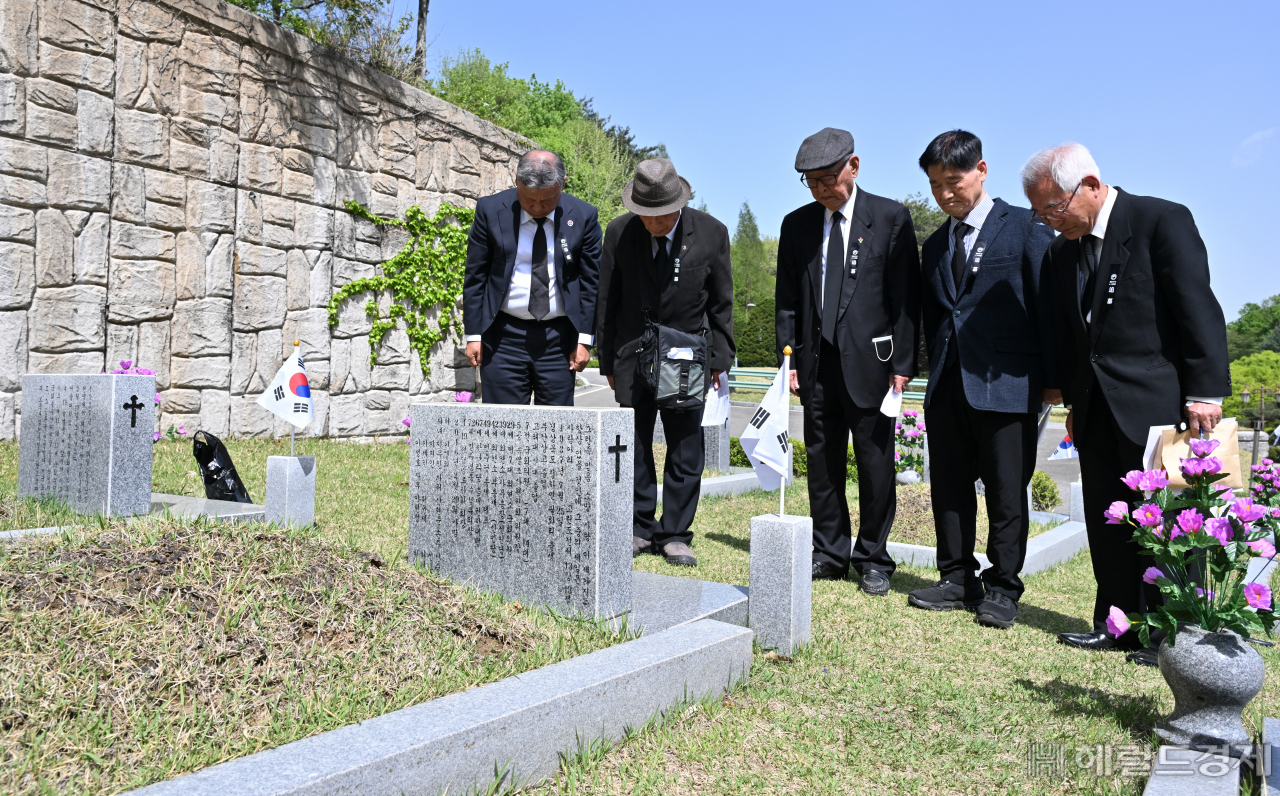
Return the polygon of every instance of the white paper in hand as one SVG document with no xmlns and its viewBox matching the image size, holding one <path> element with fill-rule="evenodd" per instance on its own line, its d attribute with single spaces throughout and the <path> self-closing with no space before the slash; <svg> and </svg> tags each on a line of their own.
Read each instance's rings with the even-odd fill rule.
<svg viewBox="0 0 1280 796">
<path fill-rule="evenodd" d="M 722 425 L 730 416 L 730 398 L 727 372 L 722 372 L 708 393 L 704 409 L 704 414 L 701 425 L 705 427 Z"/>
<path fill-rule="evenodd" d="M 880 411 L 883 415 L 896 418 L 901 413 L 902 403 L 902 393 L 894 391 L 892 385 L 882 402 Z"/>
<path fill-rule="evenodd" d="M 784 479 L 790 483 L 789 405 L 787 375 L 785 369 L 780 368 L 771 386 L 740 437 L 741 446 L 751 462 L 761 486 L 768 492 L 780 488 Z"/>
</svg>

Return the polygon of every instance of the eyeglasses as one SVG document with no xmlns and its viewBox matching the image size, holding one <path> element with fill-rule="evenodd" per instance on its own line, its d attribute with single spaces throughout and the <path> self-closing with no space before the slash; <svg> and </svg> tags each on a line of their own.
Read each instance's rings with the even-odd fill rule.
<svg viewBox="0 0 1280 796">
<path fill-rule="evenodd" d="M 1052 203 L 1044 208 L 1043 210 L 1033 211 L 1036 217 L 1041 221 L 1046 223 L 1051 218 L 1061 219 L 1066 217 L 1071 204 L 1083 183 L 1079 182 L 1066 202 L 1061 208 L 1057 207 L 1058 203 Z"/>
<path fill-rule="evenodd" d="M 835 174 L 829 174 L 818 177 L 811 178 L 806 174 L 800 175 L 800 180 L 806 187 L 813 188 L 817 183 L 829 188 L 835 185 L 844 169 L 842 167 L 840 171 Z"/>
</svg>

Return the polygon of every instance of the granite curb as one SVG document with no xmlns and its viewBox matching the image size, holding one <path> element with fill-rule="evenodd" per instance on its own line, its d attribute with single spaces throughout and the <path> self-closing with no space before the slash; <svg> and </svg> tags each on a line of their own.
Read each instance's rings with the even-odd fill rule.
<svg viewBox="0 0 1280 796">
<path fill-rule="evenodd" d="M 719 496 L 733 496 L 762 488 L 754 472 L 748 472 L 701 479 L 701 487 L 700 498 Z M 662 484 L 657 484 L 657 501 L 662 502 Z"/>
<path fill-rule="evenodd" d="M 1240 760 L 1190 749 L 1162 745 L 1153 757 L 1150 775 L 1142 796 L 1239 796 L 1241 789 L 1241 771 Z"/>
<path fill-rule="evenodd" d="M 1089 546 L 1084 522 L 1067 522 L 1029 540 L 1025 561 L 1020 575 L 1035 574 L 1067 561 Z M 894 542 L 888 542 L 888 551 L 896 563 L 920 567 L 937 568 L 936 548 L 932 547 Z M 989 560 L 983 553 L 974 553 L 982 570 L 990 566 Z"/>
<path fill-rule="evenodd" d="M 275 796 L 314 796 L 355 793 L 365 796 L 454 793 L 485 787 L 500 778 L 504 789 L 539 782 L 555 774 L 562 758 L 599 741 L 615 742 L 669 710 L 692 701 L 715 697 L 749 676 L 754 635 L 749 629 L 705 619 L 451 695 L 132 791 L 135 796 Z"/>
</svg>

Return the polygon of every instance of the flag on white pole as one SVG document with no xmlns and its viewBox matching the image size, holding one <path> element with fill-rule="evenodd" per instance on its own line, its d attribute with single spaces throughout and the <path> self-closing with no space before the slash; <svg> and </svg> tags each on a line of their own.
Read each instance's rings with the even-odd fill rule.
<svg viewBox="0 0 1280 796">
<path fill-rule="evenodd" d="M 780 488 L 785 481 L 790 481 L 789 407 L 787 367 L 784 363 L 740 438 L 741 447 L 751 462 L 761 486 L 767 491 Z"/>
<path fill-rule="evenodd" d="M 309 424 L 313 417 L 313 405 L 307 377 L 298 342 L 296 340 L 294 351 L 284 362 L 269 386 L 258 398 L 257 403 L 300 429 Z"/>
</svg>

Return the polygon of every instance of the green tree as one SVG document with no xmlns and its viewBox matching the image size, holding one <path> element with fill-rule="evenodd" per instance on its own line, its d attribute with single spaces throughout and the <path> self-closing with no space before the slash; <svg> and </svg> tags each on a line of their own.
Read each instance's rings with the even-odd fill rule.
<svg viewBox="0 0 1280 796">
<path fill-rule="evenodd" d="M 740 318 L 735 315 L 734 326 L 734 336 L 737 347 L 737 357 L 739 365 L 743 367 L 778 367 L 776 346 L 775 321 L 775 300 L 771 295 L 742 313 Z"/>
<path fill-rule="evenodd" d="M 950 218 L 927 197 L 922 193 L 916 193 L 908 196 L 900 201 L 909 209 L 916 238 L 918 249 L 922 249 L 923 244 L 931 234 Z M 925 337 L 922 331 L 917 356 L 917 365 L 922 377 L 927 376 L 929 369 Z"/>
<path fill-rule="evenodd" d="M 761 367 L 776 365 L 773 299 L 776 285 L 776 256 L 771 260 L 764 241 L 760 236 L 757 220 L 746 201 L 740 209 L 737 227 L 731 243 L 731 255 L 734 291 L 734 303 L 733 310 L 735 337 L 739 344 L 738 359 L 741 366 Z M 761 352 L 755 352 L 756 343 L 760 344 Z M 773 246 L 776 253 L 776 241 Z"/>
<path fill-rule="evenodd" d="M 1269 341 L 1274 332 L 1280 329 L 1280 295 L 1275 295 L 1259 303 L 1247 303 L 1240 309 L 1238 319 L 1227 324 L 1228 350 L 1229 360 L 1233 361 L 1250 355 L 1263 348 L 1264 341 Z"/>
<path fill-rule="evenodd" d="M 1231 382 L 1234 395 L 1224 398 L 1223 411 L 1224 417 L 1235 417 L 1239 419 L 1242 427 L 1247 427 L 1248 422 L 1259 417 L 1259 399 L 1256 388 L 1265 388 L 1270 396 L 1272 389 L 1280 386 L 1280 353 L 1272 351 L 1260 351 L 1230 363 Z M 1280 421 L 1280 409 L 1272 397 L 1267 408 L 1267 425 L 1269 430 L 1275 427 L 1276 421 Z M 1246 389 L 1254 393 L 1249 404 L 1245 405 L 1239 395 Z"/>
</svg>

